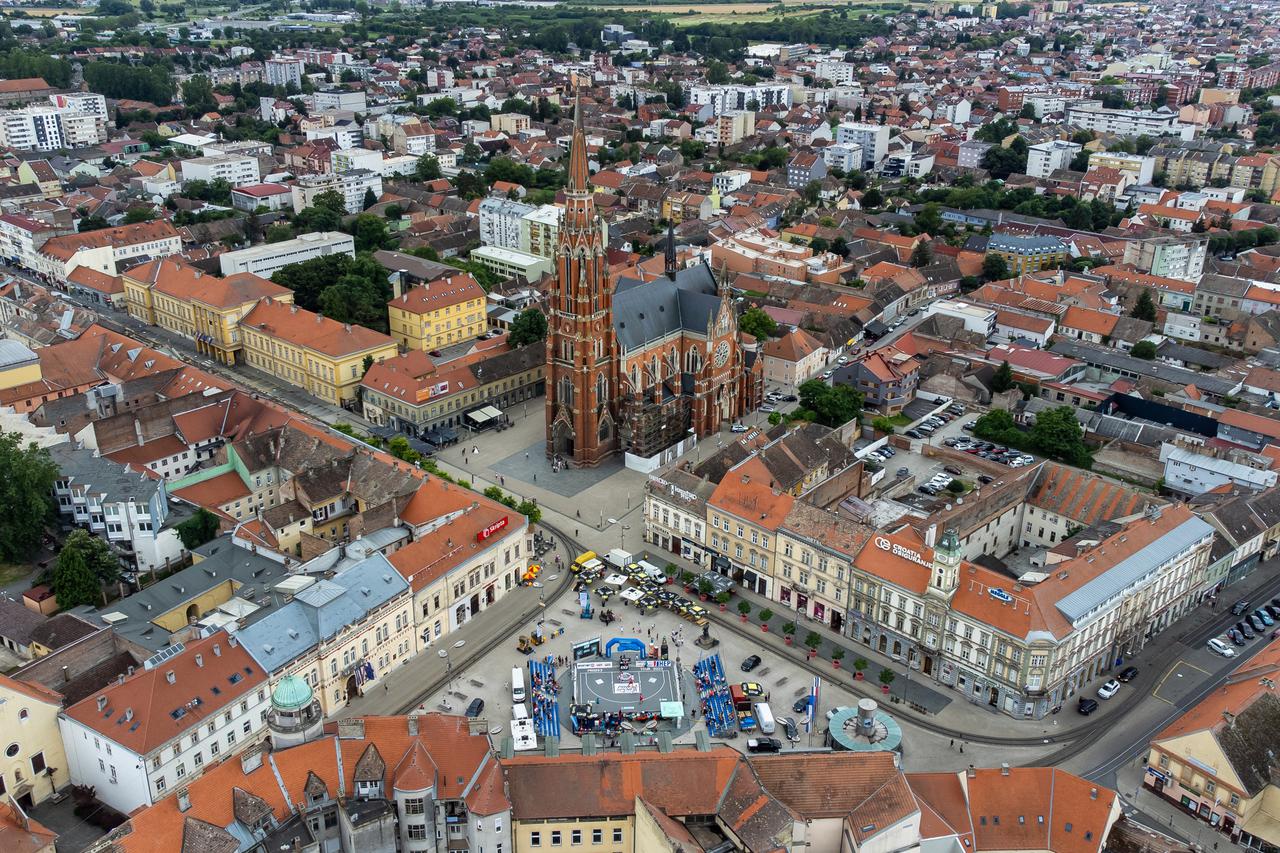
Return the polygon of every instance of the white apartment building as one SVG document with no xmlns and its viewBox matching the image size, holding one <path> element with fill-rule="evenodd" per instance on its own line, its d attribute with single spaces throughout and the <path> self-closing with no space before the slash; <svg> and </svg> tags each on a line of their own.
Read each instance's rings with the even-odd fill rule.
<svg viewBox="0 0 1280 853">
<path fill-rule="evenodd" d="M 1162 443 L 1160 457 L 1164 464 L 1164 481 L 1167 488 L 1183 495 L 1197 496 L 1229 483 L 1255 491 L 1273 487 L 1277 484 L 1277 473 L 1267 467 L 1256 467 L 1238 462 L 1199 453 L 1187 448 Z"/>
<path fill-rule="evenodd" d="M 302 60 L 289 57 L 273 57 L 265 61 L 264 66 L 267 83 L 274 86 L 287 86 L 291 84 L 301 89 L 302 82 L 305 66 Z"/>
<path fill-rule="evenodd" d="M 836 129 L 836 144 L 854 144 L 860 147 L 863 153 L 861 170 L 874 169 L 887 155 L 890 129 L 883 125 L 854 122 L 841 122 Z"/>
<path fill-rule="evenodd" d="M 1069 168 L 1074 157 L 1083 148 L 1080 144 L 1063 140 L 1054 140 L 1029 146 L 1026 173 L 1030 177 L 1047 178 L 1055 171 Z"/>
<path fill-rule="evenodd" d="M 332 171 L 336 173 L 343 173 L 358 170 L 370 171 L 385 176 L 385 172 L 383 160 L 383 152 L 361 147 L 351 147 L 353 148 L 338 149 L 331 152 L 331 163 Z"/>
<path fill-rule="evenodd" d="M 210 182 L 221 179 L 227 181 L 233 187 L 259 183 L 261 177 L 257 157 L 234 155 L 218 155 L 194 158 L 180 162 L 181 179 L 183 184 L 196 180 Z"/>
<path fill-rule="evenodd" d="M 1103 108 L 1096 102 L 1083 102 L 1068 106 L 1066 114 L 1066 123 L 1079 128 L 1120 135 L 1176 136 L 1184 140 L 1194 139 L 1196 125 L 1180 123 L 1177 113 L 1164 108 L 1152 111 L 1140 110 L 1110 109 Z"/>
<path fill-rule="evenodd" d="M 106 141 L 107 116 L 105 98 L 95 93 L 73 93 L 66 95 L 51 95 L 49 104 L 39 104 L 0 113 L 0 145 L 23 150 L 57 150 L 63 148 L 80 148 L 100 144 Z"/>
<path fill-rule="evenodd" d="M 691 105 L 710 105 L 714 114 L 718 115 L 726 112 L 748 110 L 754 112 L 767 107 L 774 106 L 790 107 L 793 102 L 790 86 L 786 84 L 772 83 L 760 83 L 752 86 L 738 85 L 694 85 L 689 88 L 688 100 Z"/>
<path fill-rule="evenodd" d="M 55 237 L 49 239 L 41 246 L 36 257 L 35 271 L 62 281 L 78 266 L 86 266 L 109 275 L 116 275 L 128 261 L 142 256 L 155 257 L 177 254 L 182 250 L 181 237 L 174 227 L 164 219 L 148 222 Z"/>
<path fill-rule="evenodd" d="M 1123 261 L 1158 276 L 1196 282 L 1202 277 L 1207 257 L 1208 238 L 1198 235 L 1177 237 L 1155 237 L 1126 243 Z"/>
<path fill-rule="evenodd" d="M 750 182 L 751 174 L 748 170 L 734 169 L 713 174 L 713 188 L 722 196 L 728 195 Z"/>
<path fill-rule="evenodd" d="M 367 99 L 364 90 L 332 89 L 334 90 L 321 90 L 314 93 L 315 112 L 321 112 L 333 110 L 364 113 L 367 109 Z"/>
<path fill-rule="evenodd" d="M 270 703 L 265 672 L 232 635 L 220 631 L 208 637 L 167 647 L 145 661 L 142 668 L 94 693 L 63 711 L 58 721 L 73 784 L 92 786 L 98 798 L 123 814 L 153 804 L 178 791 L 210 767 L 263 740 Z"/>
<path fill-rule="evenodd" d="M 1133 175 L 1136 184 L 1149 186 L 1154 176 L 1156 162 L 1154 157 L 1118 152 L 1098 151 L 1090 154 L 1089 161 L 1090 169 L 1101 167 L 1110 168 Z"/>
<path fill-rule="evenodd" d="M 540 206 L 524 215 L 521 220 L 520 226 L 521 230 L 520 251 L 544 258 L 553 258 L 557 250 L 562 209 L 558 206 L 550 204 Z"/>
<path fill-rule="evenodd" d="M 645 487 L 644 508 L 644 541 L 669 552 L 675 553 L 699 565 L 709 564 L 709 558 L 706 552 L 706 501 L 715 488 L 709 481 L 678 468 L 673 468 L 661 474 L 651 474 Z"/>
<path fill-rule="evenodd" d="M 853 144 L 843 144 L 838 143 L 822 148 L 822 156 L 828 168 L 838 168 L 845 172 L 862 169 L 864 161 L 861 145 Z"/>
<path fill-rule="evenodd" d="M 50 448 L 50 454 L 60 473 L 55 483 L 54 496 L 59 513 L 75 524 L 104 539 L 121 554 L 131 559 L 140 571 L 160 569 L 181 559 L 186 551 L 176 531 L 165 526 L 171 511 L 165 481 L 96 454 L 94 450 L 63 444 Z"/>
<path fill-rule="evenodd" d="M 381 197 L 383 190 L 382 178 L 379 173 L 364 169 L 358 169 L 344 174 L 306 175 L 298 178 L 291 190 L 293 205 L 295 213 L 313 205 L 315 197 L 324 192 L 331 190 L 337 191 L 344 198 L 346 212 L 351 213 L 360 213 L 364 208 L 364 199 L 367 191 L 371 191 L 375 197 Z"/>
<path fill-rule="evenodd" d="M 823 60 L 816 63 L 814 69 L 814 77 L 820 80 L 828 80 L 837 85 L 850 85 L 857 77 L 857 66 L 853 63 L 835 60 Z"/>
<path fill-rule="evenodd" d="M 479 228 L 481 245 L 524 251 L 521 244 L 523 217 L 536 211 L 534 206 L 502 197 L 491 196 L 482 200 L 478 207 Z"/>
<path fill-rule="evenodd" d="M 342 252 L 354 258 L 354 240 L 352 236 L 341 232 L 314 232 L 305 234 L 291 240 L 260 245 L 219 255 L 221 274 L 227 276 L 246 271 L 268 279 L 276 270 L 288 265 Z"/>
<path fill-rule="evenodd" d="M 965 330 L 988 338 L 995 334 L 997 314 L 993 309 L 971 303 L 953 300 L 938 300 L 927 307 L 925 316 L 941 315 L 955 318 L 963 321 Z"/>
</svg>

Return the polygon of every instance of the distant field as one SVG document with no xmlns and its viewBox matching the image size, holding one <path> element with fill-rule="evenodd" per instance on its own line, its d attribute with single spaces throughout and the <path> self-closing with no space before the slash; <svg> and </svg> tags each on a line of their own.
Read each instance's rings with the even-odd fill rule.
<svg viewBox="0 0 1280 853">
<path fill-rule="evenodd" d="M 618 2 L 611 0 L 596 2 L 586 1 L 572 4 L 605 11 L 634 11 L 639 7 L 654 13 L 671 15 L 673 24 L 690 25 L 701 23 L 742 23 L 750 21 L 771 20 L 780 17 L 799 17 L 815 15 L 825 10 L 846 7 L 872 11 L 886 4 L 883 0 L 826 0 L 820 3 L 813 0 L 774 0 L 770 2 L 649 3 L 644 0 L 633 2 Z M 891 5 L 909 5 L 913 0 L 905 0 L 900 4 Z M 787 7 L 780 11 L 778 6 Z"/>
</svg>

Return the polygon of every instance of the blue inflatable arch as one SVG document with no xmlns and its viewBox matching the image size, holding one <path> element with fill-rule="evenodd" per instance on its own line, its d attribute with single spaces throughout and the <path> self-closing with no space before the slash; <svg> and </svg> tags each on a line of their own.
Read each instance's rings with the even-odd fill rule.
<svg viewBox="0 0 1280 853">
<path fill-rule="evenodd" d="M 616 648 L 622 651 L 633 651 L 638 653 L 637 656 L 642 659 L 646 657 L 647 648 L 645 643 L 640 640 L 632 638 L 614 638 L 606 644 L 604 653 L 606 658 L 611 658 L 613 651 Z"/>
</svg>

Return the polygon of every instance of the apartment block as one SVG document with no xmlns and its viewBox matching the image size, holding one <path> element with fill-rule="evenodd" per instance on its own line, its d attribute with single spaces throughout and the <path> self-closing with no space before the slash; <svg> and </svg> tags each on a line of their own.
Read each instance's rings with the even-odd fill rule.
<svg viewBox="0 0 1280 853">
<path fill-rule="evenodd" d="M 295 213 L 314 205 L 315 197 L 327 191 L 335 191 L 343 197 L 346 212 L 354 214 L 363 211 L 366 193 L 371 192 L 376 197 L 381 197 L 383 190 L 382 178 L 380 173 L 364 169 L 358 169 L 342 174 L 329 174 L 305 175 L 297 179 L 292 188 L 292 200 Z"/>
<path fill-rule="evenodd" d="M 484 334 L 487 328 L 486 293 L 469 273 L 459 271 L 411 288 L 388 303 L 389 326 L 392 335 L 401 346 L 408 350 L 429 351 L 476 338 Z"/>
<path fill-rule="evenodd" d="M 340 232 L 311 232 L 290 240 L 256 246 L 219 255 L 220 268 L 223 275 L 231 275 L 243 272 L 252 273 L 265 278 L 269 277 L 276 271 L 286 266 L 324 256 L 342 253 L 354 258 L 354 240 L 351 235 Z"/>
<path fill-rule="evenodd" d="M 1047 178 L 1055 171 L 1062 169 L 1068 169 L 1074 157 L 1083 148 L 1079 144 L 1062 140 L 1055 140 L 1029 146 L 1026 173 L 1030 177 Z"/>
<path fill-rule="evenodd" d="M 260 180 L 259 164 L 256 157 L 233 155 L 219 155 L 195 158 L 181 161 L 181 179 L 184 184 L 196 180 L 211 182 L 218 180 L 225 180 L 234 187 L 250 184 L 257 184 Z"/>
<path fill-rule="evenodd" d="M 840 144 L 851 144 L 860 146 L 863 155 L 861 169 L 865 171 L 873 169 L 887 156 L 890 128 L 883 125 L 854 122 L 843 122 L 836 126 L 835 143 Z"/>
</svg>

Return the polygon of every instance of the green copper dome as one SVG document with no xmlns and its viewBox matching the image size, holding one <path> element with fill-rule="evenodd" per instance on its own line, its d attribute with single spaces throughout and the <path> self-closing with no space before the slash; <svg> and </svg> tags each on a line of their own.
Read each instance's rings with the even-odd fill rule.
<svg viewBox="0 0 1280 853">
<path fill-rule="evenodd" d="M 294 675 L 283 677 L 274 690 L 271 698 L 273 707 L 282 711 L 297 711 L 307 707 L 313 700 L 313 691 L 306 681 Z"/>
</svg>

